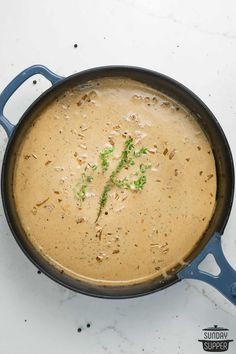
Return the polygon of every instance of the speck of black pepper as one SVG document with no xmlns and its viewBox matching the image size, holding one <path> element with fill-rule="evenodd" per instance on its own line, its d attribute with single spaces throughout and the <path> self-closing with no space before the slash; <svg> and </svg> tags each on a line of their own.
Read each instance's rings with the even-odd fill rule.
<svg viewBox="0 0 236 354">
<path fill-rule="evenodd" d="M 74 48 L 77 48 L 78 46 L 78 44 L 76 42 L 74 45 Z"/>
<path fill-rule="evenodd" d="M 106 210 L 105 215 L 108 215 L 108 212 Z"/>
<path fill-rule="evenodd" d="M 25 319 L 24 322 L 27 322 L 27 319 Z"/>
<path fill-rule="evenodd" d="M 91 324 L 89 323 L 87 323 L 86 327 L 89 328 L 91 327 Z"/>
<path fill-rule="evenodd" d="M 36 85 L 37 84 L 37 80 L 33 80 L 33 84 Z"/>
<path fill-rule="evenodd" d="M 36 272 L 39 274 L 41 274 L 41 271 L 39 270 Z"/>
<path fill-rule="evenodd" d="M 77 331 L 79 334 L 82 330 L 82 328 L 78 328 Z"/>
</svg>

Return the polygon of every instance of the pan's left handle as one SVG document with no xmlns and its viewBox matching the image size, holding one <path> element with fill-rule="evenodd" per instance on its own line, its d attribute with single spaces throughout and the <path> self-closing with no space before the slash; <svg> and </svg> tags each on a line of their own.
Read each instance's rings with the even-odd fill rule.
<svg viewBox="0 0 236 354">
<path fill-rule="evenodd" d="M 14 125 L 4 116 L 3 111 L 6 104 L 9 99 L 18 88 L 29 78 L 34 75 L 39 74 L 40 74 L 50 81 L 53 85 L 59 81 L 64 78 L 54 73 L 44 66 L 40 65 L 33 65 L 20 73 L 14 78 L 2 92 L 0 95 L 0 123 L 6 132 L 9 138 L 14 128 Z"/>
<path fill-rule="evenodd" d="M 224 255 L 221 242 L 221 236 L 219 233 L 215 233 L 208 243 L 199 255 L 188 265 L 181 270 L 178 274 L 179 279 L 195 279 L 200 280 L 209 284 L 223 294 L 230 302 L 236 306 L 236 272 L 228 262 Z M 202 262 L 209 254 L 213 255 L 217 264 L 218 264 L 220 270 L 218 275 L 214 275 L 198 268 Z"/>
</svg>

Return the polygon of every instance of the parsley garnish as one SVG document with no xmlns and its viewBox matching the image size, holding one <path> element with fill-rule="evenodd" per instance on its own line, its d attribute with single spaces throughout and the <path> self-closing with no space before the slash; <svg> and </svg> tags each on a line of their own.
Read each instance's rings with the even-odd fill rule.
<svg viewBox="0 0 236 354">
<path fill-rule="evenodd" d="M 148 165 L 140 164 L 139 169 L 140 167 L 140 171 L 143 175 L 146 171 L 146 170 L 151 168 L 151 165 Z"/>
<path fill-rule="evenodd" d="M 85 200 L 86 193 L 87 187 L 87 185 L 83 183 L 81 184 L 80 182 L 76 184 L 74 188 L 74 193 L 77 199 L 81 202 Z"/>
<path fill-rule="evenodd" d="M 136 190 L 141 190 L 143 189 L 147 179 L 146 180 L 146 175 L 144 174 L 142 174 L 138 179 L 133 181 L 133 184 Z"/>
<path fill-rule="evenodd" d="M 135 157 L 140 157 L 145 154 L 147 154 L 148 149 L 146 147 L 142 147 L 140 150 L 136 151 L 135 150 L 133 154 L 134 156 Z"/>
<path fill-rule="evenodd" d="M 130 182 L 126 176 L 125 178 L 121 179 L 114 178 L 112 181 L 114 185 L 118 187 L 118 188 L 129 189 L 130 189 Z"/>
<path fill-rule="evenodd" d="M 141 175 L 136 180 L 130 181 L 128 177 L 122 179 L 118 179 L 117 176 L 122 169 L 131 166 L 135 165 L 135 160 L 129 155 L 133 155 L 136 158 L 141 156 L 147 153 L 147 148 L 142 147 L 137 153 L 134 149 L 134 145 L 133 138 L 129 137 L 124 144 L 124 148 L 121 154 L 121 156 L 117 166 L 110 176 L 108 180 L 105 185 L 99 201 L 99 208 L 96 220 L 97 221 L 101 214 L 102 210 L 105 206 L 107 202 L 108 197 L 108 193 L 113 185 L 119 188 L 125 189 L 136 190 L 142 190 L 146 182 L 146 177 L 145 173 L 147 169 L 151 167 L 150 165 L 146 165 L 140 164 L 140 171 Z M 108 161 L 106 159 L 104 165 L 108 169 L 109 164 L 107 165 Z M 104 156 L 104 149 L 103 151 L 99 156 L 101 161 L 101 154 Z M 136 172 L 135 175 L 137 176 L 140 174 Z M 112 153 L 114 149 L 110 152 Z"/>
<path fill-rule="evenodd" d="M 84 201 L 86 196 L 87 186 L 88 188 L 88 183 L 91 183 L 93 179 L 93 177 L 89 175 L 86 175 L 85 171 L 84 173 L 83 171 L 81 178 L 81 180 L 75 185 L 73 190 L 74 192 L 75 197 L 80 201 L 80 203 Z M 85 169 L 86 171 L 86 168 Z"/>
<path fill-rule="evenodd" d="M 108 159 L 111 155 L 112 157 L 113 150 L 114 152 L 114 147 L 106 147 L 101 153 L 100 151 L 99 158 L 101 165 L 102 171 L 103 173 L 107 171 L 109 166 L 109 162 Z"/>
<path fill-rule="evenodd" d="M 86 176 L 86 181 L 90 183 L 91 182 L 93 181 L 93 177 L 91 176 Z"/>
<path fill-rule="evenodd" d="M 146 154 L 148 149 L 145 147 L 140 148 L 138 151 L 135 151 L 133 138 L 129 137 L 124 143 L 124 147 L 121 153 L 118 163 L 116 167 L 111 173 L 104 187 L 101 195 L 99 199 L 99 207 L 97 217 L 95 223 L 100 218 L 101 213 L 107 202 L 108 198 L 108 193 L 114 186 L 122 189 L 126 189 L 135 191 L 139 191 L 143 189 L 147 181 L 146 174 L 147 169 L 149 169 L 152 165 L 139 164 L 139 170 L 130 175 L 120 179 L 116 176 L 124 169 L 128 169 L 130 165 L 131 166 L 135 166 L 135 159 L 140 157 Z M 87 168 L 86 166 L 80 180 L 75 186 L 74 189 L 74 193 L 77 199 L 81 202 L 85 200 L 88 183 L 91 183 L 93 180 L 93 176 L 86 174 Z M 101 167 L 103 173 L 107 171 L 109 167 L 109 158 L 112 156 L 114 149 L 113 145 L 112 147 L 107 147 L 101 151 L 99 155 L 99 159 Z M 96 171 L 98 166 L 95 164 L 89 165 L 92 171 Z M 136 179 L 133 179 L 135 175 Z"/>
<path fill-rule="evenodd" d="M 99 208 L 96 220 L 96 222 L 95 220 L 96 223 L 99 218 L 101 214 L 102 210 L 106 204 L 108 199 L 108 192 L 109 192 L 111 187 L 109 181 L 108 181 L 106 185 L 105 185 L 102 193 L 99 200 Z"/>
</svg>

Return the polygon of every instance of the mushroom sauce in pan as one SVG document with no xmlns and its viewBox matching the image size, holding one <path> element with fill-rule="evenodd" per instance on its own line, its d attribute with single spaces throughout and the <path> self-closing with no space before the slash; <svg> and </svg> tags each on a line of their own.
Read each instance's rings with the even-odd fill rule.
<svg viewBox="0 0 236 354">
<path fill-rule="evenodd" d="M 103 78 L 70 89 L 41 111 L 26 133 L 18 152 L 14 171 L 13 192 L 17 212 L 23 228 L 34 247 L 53 265 L 60 271 L 78 279 L 106 285 L 127 285 L 142 282 L 165 274 L 173 268 L 183 263 L 205 231 L 214 212 L 216 193 L 216 173 L 214 157 L 209 143 L 204 133 L 190 112 L 171 99 L 145 84 L 125 78 Z"/>
</svg>

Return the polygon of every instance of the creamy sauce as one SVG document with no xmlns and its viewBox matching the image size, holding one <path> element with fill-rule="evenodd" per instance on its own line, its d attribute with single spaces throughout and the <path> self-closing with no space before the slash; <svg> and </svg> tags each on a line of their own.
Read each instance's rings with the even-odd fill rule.
<svg viewBox="0 0 236 354">
<path fill-rule="evenodd" d="M 169 98 L 142 83 L 122 78 L 104 78 L 70 90 L 56 100 L 41 112 L 27 132 L 18 152 L 15 165 L 13 191 L 16 206 L 20 221 L 29 239 L 48 261 L 60 270 L 76 278 L 108 285 L 133 284 L 162 275 L 183 262 L 202 236 L 208 225 L 214 211 L 216 194 L 216 174 L 214 157 L 209 142 L 198 124 L 188 111 Z M 112 185 L 107 195 L 107 200 L 97 221 L 99 202 L 106 183 L 119 162 L 125 141 L 132 136 L 135 152 L 144 148 L 146 153 L 133 159 L 135 164 L 122 169 L 117 176 L 121 180 L 127 177 L 130 181 L 138 178 L 140 165 L 149 166 L 145 172 L 146 181 L 141 190 L 129 189 Z M 87 182 L 82 201 L 75 196 L 75 186 L 81 186 L 83 173 L 91 179 Z M 100 154 L 107 146 L 115 150 L 107 157 L 108 166 L 107 171 L 102 172 Z"/>
</svg>

